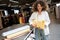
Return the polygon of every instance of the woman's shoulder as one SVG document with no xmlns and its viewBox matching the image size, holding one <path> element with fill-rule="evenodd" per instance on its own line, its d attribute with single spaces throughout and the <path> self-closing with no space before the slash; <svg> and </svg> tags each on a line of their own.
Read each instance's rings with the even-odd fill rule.
<svg viewBox="0 0 60 40">
<path fill-rule="evenodd" d="M 41 11 L 44 13 L 49 13 L 46 11 Z"/>
<path fill-rule="evenodd" d="M 46 11 L 42 11 L 42 13 L 47 15 L 49 13 Z"/>
</svg>

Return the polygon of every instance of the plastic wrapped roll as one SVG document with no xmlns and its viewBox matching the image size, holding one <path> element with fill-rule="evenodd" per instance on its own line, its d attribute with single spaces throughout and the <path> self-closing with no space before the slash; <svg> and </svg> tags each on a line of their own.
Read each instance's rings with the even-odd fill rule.
<svg viewBox="0 0 60 40">
<path fill-rule="evenodd" d="M 19 35 L 23 35 L 25 33 L 30 32 L 30 26 L 28 25 L 26 25 L 19 28 L 15 28 L 17 29 L 12 30 L 2 33 L 2 36 L 7 36 L 5 37 L 10 38 L 15 37 Z"/>
</svg>

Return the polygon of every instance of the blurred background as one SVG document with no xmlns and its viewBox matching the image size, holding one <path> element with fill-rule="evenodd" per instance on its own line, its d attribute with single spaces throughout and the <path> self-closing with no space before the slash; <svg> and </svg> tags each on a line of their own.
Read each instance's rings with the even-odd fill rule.
<svg viewBox="0 0 60 40">
<path fill-rule="evenodd" d="M 6 32 L 7 31 L 13 30 L 21 27 L 22 26 L 23 27 L 25 25 L 29 25 L 28 21 L 30 16 L 31 16 L 32 12 L 32 9 L 31 11 L 33 3 L 36 1 L 43 1 L 47 3 L 49 8 L 48 11 L 50 17 L 51 23 L 49 26 L 50 26 L 50 40 L 59 40 L 60 38 L 60 30 L 59 32 L 60 28 L 60 0 L 0 0 L 0 40 L 4 39 L 5 40 L 6 36 L 4 37 L 3 38 L 2 33 Z M 27 33 L 22 36 L 23 37 L 20 36 L 13 40 L 23 40 L 23 38 L 25 38 L 27 34 Z M 12 39 L 7 39 L 10 40 Z"/>
</svg>

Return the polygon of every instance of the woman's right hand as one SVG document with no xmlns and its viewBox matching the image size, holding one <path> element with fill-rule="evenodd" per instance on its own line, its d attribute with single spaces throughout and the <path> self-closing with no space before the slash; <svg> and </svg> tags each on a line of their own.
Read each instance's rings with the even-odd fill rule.
<svg viewBox="0 0 60 40">
<path fill-rule="evenodd" d="M 32 25 L 35 29 L 37 25 L 37 21 L 35 20 L 33 20 L 31 25 Z"/>
<path fill-rule="evenodd" d="M 30 24 L 35 28 L 36 28 L 36 24 Z"/>
</svg>

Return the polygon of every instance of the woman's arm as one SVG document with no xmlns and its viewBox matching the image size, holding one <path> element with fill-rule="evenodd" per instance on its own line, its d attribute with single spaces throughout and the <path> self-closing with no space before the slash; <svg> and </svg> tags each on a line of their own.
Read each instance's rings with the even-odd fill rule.
<svg viewBox="0 0 60 40">
<path fill-rule="evenodd" d="M 33 20 L 36 18 L 34 18 L 34 14 L 33 12 L 29 19 L 29 23 L 30 25 L 33 24 Z"/>
<path fill-rule="evenodd" d="M 33 23 L 36 18 L 35 19 L 36 14 L 34 13 L 33 12 L 29 20 L 29 24 L 33 26 L 34 28 L 36 25 L 36 23 Z"/>
<path fill-rule="evenodd" d="M 45 24 L 47 27 L 50 23 L 50 19 L 48 13 L 49 12 L 45 12 Z"/>
</svg>

